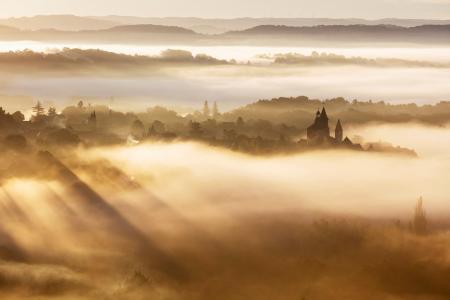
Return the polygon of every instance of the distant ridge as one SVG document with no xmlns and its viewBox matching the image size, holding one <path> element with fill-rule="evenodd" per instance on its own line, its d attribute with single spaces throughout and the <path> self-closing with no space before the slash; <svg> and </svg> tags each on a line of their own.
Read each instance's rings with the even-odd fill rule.
<svg viewBox="0 0 450 300">
<path fill-rule="evenodd" d="M 399 32 L 404 33 L 438 31 L 450 31 L 450 25 L 424 25 L 413 27 L 403 27 L 392 25 L 387 25 L 383 24 L 381 25 L 325 25 L 311 26 L 297 27 L 281 25 L 262 25 L 240 31 L 231 31 L 226 34 L 278 34 L 291 34 L 312 33 L 316 34 L 325 32 L 330 33 L 350 33 L 355 32 L 378 33 L 386 33 Z"/>
<path fill-rule="evenodd" d="M 0 40 L 17 41 L 17 40 L 78 42 L 89 43 L 122 43 L 164 45 L 208 45 L 256 45 L 260 46 L 273 45 L 281 46 L 324 45 L 331 43 L 335 45 L 364 44 L 382 43 L 399 45 L 400 44 L 450 44 L 450 25 L 422 25 L 414 27 L 402 27 L 394 25 L 328 25 L 310 26 L 262 25 L 239 31 L 230 31 L 225 33 L 210 35 L 197 33 L 192 30 L 176 26 L 168 26 L 149 24 L 139 24 L 135 25 L 121 25 L 99 30 L 66 31 L 53 29 L 37 30 L 19 30 L 9 27 L 0 30 Z"/>
<path fill-rule="evenodd" d="M 167 26 L 147 24 L 139 24 L 137 25 L 125 25 L 113 27 L 106 30 L 106 31 L 121 32 L 127 32 L 146 33 L 150 33 L 171 34 L 197 34 L 192 30 L 186 29 L 181 27 L 173 26 Z"/>
<path fill-rule="evenodd" d="M 82 17 L 71 15 L 38 15 L 31 17 L 24 17 L 16 18 L 0 19 L 0 24 L 17 28 L 23 30 L 33 30 L 52 29 L 66 31 L 93 30 L 107 29 L 121 24 L 122 23 L 107 20 L 103 20 L 87 17 Z"/>
<path fill-rule="evenodd" d="M 380 43 L 384 42 L 393 43 L 429 43 L 446 44 L 450 43 L 450 25 L 424 25 L 413 27 L 403 27 L 392 25 L 325 25 L 305 27 L 296 27 L 280 25 L 263 25 L 240 31 L 231 31 L 222 35 L 231 38 L 244 38 L 259 41 L 270 39 L 273 40 L 283 40 L 288 36 L 303 41 L 318 41 L 323 42 L 327 41 L 346 42 L 375 42 Z"/>
<path fill-rule="evenodd" d="M 446 20 L 414 19 L 407 19 L 387 18 L 375 20 L 369 20 L 358 18 L 348 18 L 344 19 L 328 18 L 235 18 L 231 19 L 209 18 L 177 17 L 162 18 L 148 17 L 107 16 L 102 17 L 91 17 L 97 19 L 118 22 L 125 24 L 140 24 L 145 23 L 150 24 L 172 26 L 178 26 L 193 29 L 197 29 L 199 33 L 209 33 L 211 28 L 216 29 L 215 33 L 223 33 L 227 31 L 238 31 L 262 25 L 281 25 L 297 27 L 325 25 L 380 25 L 384 24 L 405 27 L 413 27 L 427 24 L 432 25 L 445 25 L 450 24 L 450 19 Z M 201 30 L 205 27 L 205 31 Z"/>
<path fill-rule="evenodd" d="M 19 29 L 13 27 L 2 25 L 0 25 L 0 33 L 14 33 L 19 32 Z"/>
<path fill-rule="evenodd" d="M 117 26 L 124 25 L 147 24 L 182 27 L 187 29 L 191 29 L 199 33 L 208 34 L 217 34 L 224 33 L 228 31 L 238 31 L 262 25 L 281 25 L 297 27 L 325 25 L 379 25 L 383 24 L 407 27 L 413 27 L 423 25 L 445 25 L 450 24 L 450 20 L 410 19 L 387 18 L 375 20 L 369 20 L 358 18 L 348 18 L 344 19 L 328 18 L 235 18 L 231 19 L 209 18 L 179 17 L 169 17 L 165 18 L 149 17 L 119 16 L 86 16 L 64 15 L 36 15 L 38 16 L 0 19 L 0 25 L 15 27 L 22 30 L 30 30 L 53 29 L 65 31 L 96 30 L 106 29 Z"/>
</svg>

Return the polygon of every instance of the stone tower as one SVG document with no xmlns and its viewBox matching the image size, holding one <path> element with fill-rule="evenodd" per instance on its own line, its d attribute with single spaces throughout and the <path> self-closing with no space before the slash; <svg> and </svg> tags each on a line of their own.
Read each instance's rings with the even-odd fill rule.
<svg viewBox="0 0 450 300">
<path fill-rule="evenodd" d="M 323 107 L 322 112 L 317 112 L 315 120 L 313 124 L 307 128 L 307 134 L 308 142 L 312 144 L 320 144 L 329 140 L 330 135 L 330 131 L 328 123 L 329 121 L 325 108 L 324 109 Z"/>
</svg>

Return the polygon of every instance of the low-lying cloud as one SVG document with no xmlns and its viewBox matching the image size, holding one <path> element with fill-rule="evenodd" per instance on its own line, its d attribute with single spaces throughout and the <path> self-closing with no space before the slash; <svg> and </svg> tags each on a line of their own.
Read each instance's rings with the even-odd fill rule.
<svg viewBox="0 0 450 300">
<path fill-rule="evenodd" d="M 198 54 L 194 55 L 190 52 L 185 50 L 168 49 L 155 56 L 121 54 L 97 49 L 79 49 L 63 48 L 65 49 L 45 52 L 36 52 L 29 50 L 0 53 L 0 66 L 7 70 L 16 73 L 28 71 L 35 72 L 70 72 L 76 70 L 80 73 L 100 73 L 108 71 L 113 73 L 126 71 L 133 74 L 146 74 L 142 71 L 151 72 L 162 68 L 185 67 L 193 68 L 208 65 L 218 66 L 223 65 L 238 64 L 235 59 L 227 60 L 220 59 L 204 54 Z M 278 66 L 289 65 L 308 67 L 327 66 L 351 66 L 405 68 L 449 68 L 450 64 L 443 62 L 436 62 L 395 58 L 377 58 L 351 57 L 330 53 L 320 53 L 314 52 L 310 55 L 305 55 L 298 53 L 284 53 L 269 55 L 258 55 L 257 59 L 261 63 L 271 63 Z M 241 68 L 249 68 L 248 64 L 240 63 Z M 258 65 L 258 62 L 254 62 L 249 65 Z"/>
<path fill-rule="evenodd" d="M 100 148 L 61 153 L 58 157 L 72 172 L 52 172 L 48 168 L 39 172 L 47 176 L 36 178 L 14 178 L 3 183 L 0 190 L 0 217 L 2 224 L 0 235 L 0 295 L 6 299 L 20 298 L 45 299 L 56 296 L 60 299 L 147 299 L 258 299 L 268 295 L 275 299 L 328 299 L 337 295 L 348 299 L 413 298 L 419 295 L 433 300 L 444 299 L 450 290 L 447 278 L 450 266 L 445 258 L 450 241 L 445 221 L 450 214 L 448 205 L 449 129 L 408 124 L 395 126 L 383 125 L 351 129 L 350 136 L 361 134 L 369 141 L 381 139 L 415 149 L 419 155 L 418 159 L 380 154 L 339 151 L 321 151 L 289 156 L 254 157 L 193 143 L 156 144 L 152 143 L 129 147 Z M 407 228 L 418 196 L 423 196 L 432 232 L 429 236 L 417 237 Z M 30 156 L 28 168 L 34 164 Z"/>
<path fill-rule="evenodd" d="M 305 55 L 297 53 L 276 54 L 272 56 L 259 56 L 262 58 L 273 60 L 273 64 L 287 65 L 310 66 L 332 66 L 347 65 L 373 67 L 391 67 L 395 68 L 404 67 L 411 67 L 418 68 L 422 67 L 427 68 L 449 68 L 450 64 L 446 63 L 442 63 L 403 59 L 397 58 L 375 58 L 353 57 L 348 57 L 341 55 L 330 53 L 320 53 L 314 52 L 310 55 Z"/>
</svg>

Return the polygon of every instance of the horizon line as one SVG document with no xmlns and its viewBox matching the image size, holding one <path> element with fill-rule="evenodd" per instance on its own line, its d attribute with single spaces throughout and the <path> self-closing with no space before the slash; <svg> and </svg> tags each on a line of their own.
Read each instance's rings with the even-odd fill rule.
<svg viewBox="0 0 450 300">
<path fill-rule="evenodd" d="M 56 13 L 52 14 L 38 14 L 22 15 L 0 16 L 0 19 L 10 19 L 31 18 L 36 17 L 67 16 L 85 18 L 121 17 L 139 18 L 146 19 L 144 18 L 166 19 L 192 19 L 215 20 L 228 20 L 251 19 L 284 19 L 288 20 L 299 19 L 308 19 L 317 20 L 321 19 L 334 20 L 352 20 L 352 19 L 368 21 L 376 21 L 389 19 L 402 20 L 419 20 L 442 21 L 450 21 L 450 18 L 444 18 L 408 17 L 410 18 L 402 17 L 395 17 L 389 16 L 377 18 L 351 17 L 327 17 L 323 16 L 317 17 L 318 16 L 310 17 L 300 17 L 272 16 L 268 17 L 262 16 L 247 16 L 225 17 L 201 16 L 149 16 L 127 15 L 114 14 L 96 15 L 80 15 L 68 13 Z"/>
</svg>

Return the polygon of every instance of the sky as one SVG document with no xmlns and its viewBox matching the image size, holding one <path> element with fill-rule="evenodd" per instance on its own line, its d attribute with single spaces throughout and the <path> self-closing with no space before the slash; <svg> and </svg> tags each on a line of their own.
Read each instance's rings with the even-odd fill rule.
<svg viewBox="0 0 450 300">
<path fill-rule="evenodd" d="M 30 16 L 40 14 L 68 14 L 85 15 L 125 15 L 157 17 L 180 16 L 230 18 L 239 17 L 319 17 L 342 18 L 354 17 L 372 19 L 388 17 L 413 18 L 450 19 L 450 0 L 189 0 L 92 0 L 0 0 L 0 17 L 11 17 Z"/>
</svg>

